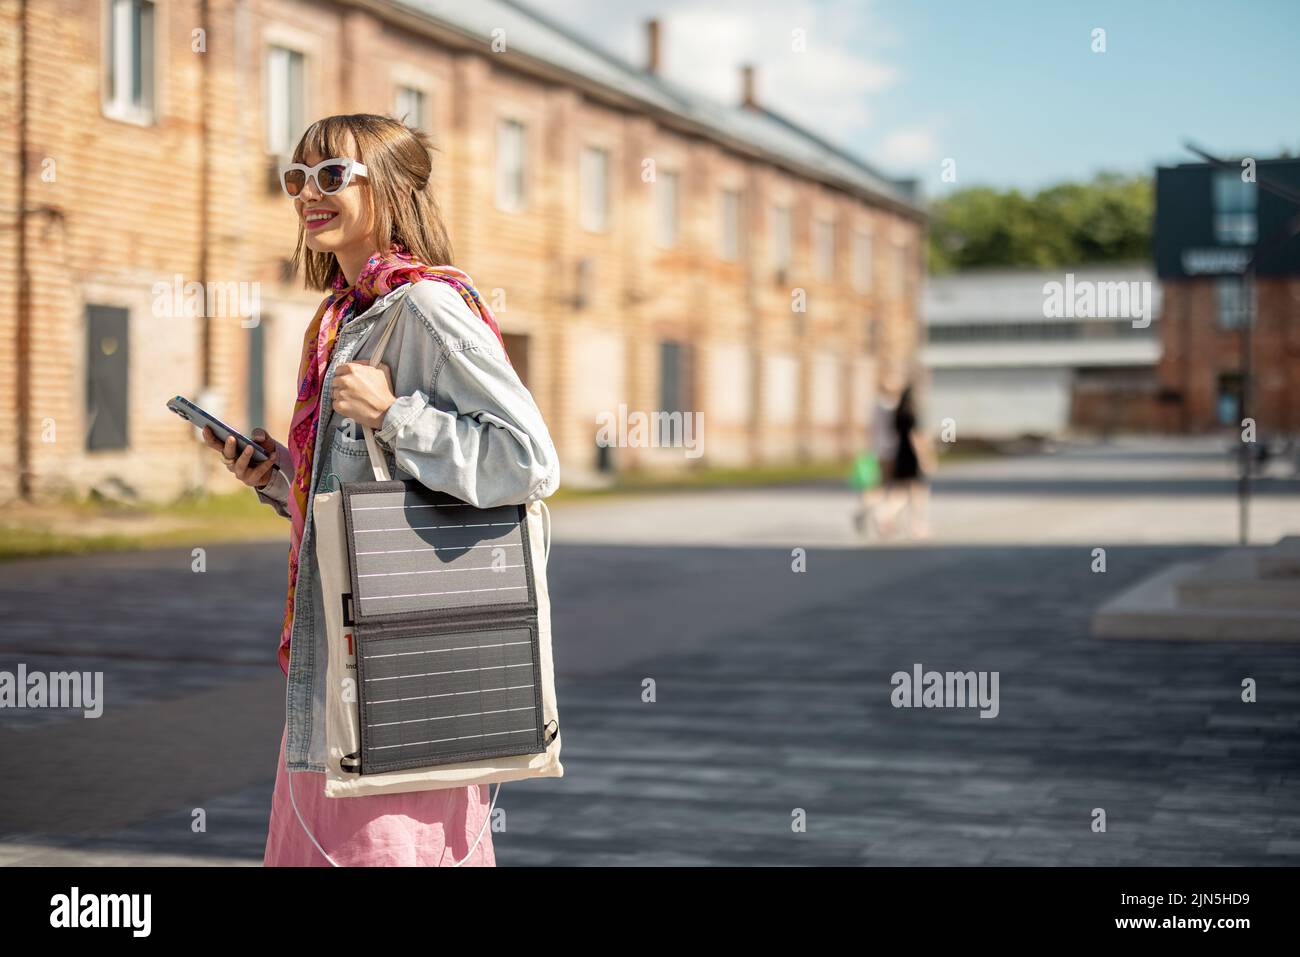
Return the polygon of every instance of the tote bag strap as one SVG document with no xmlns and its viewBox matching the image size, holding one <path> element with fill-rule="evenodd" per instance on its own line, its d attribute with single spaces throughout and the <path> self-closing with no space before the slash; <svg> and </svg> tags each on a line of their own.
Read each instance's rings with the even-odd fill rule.
<svg viewBox="0 0 1300 957">
<path fill-rule="evenodd" d="M 375 481 L 390 481 L 390 475 L 386 461 L 375 439 L 371 427 L 362 425 L 363 433 Z M 375 349 L 369 359 L 369 364 L 374 366 L 379 364 L 388 341 L 396 325 L 396 320 L 401 311 L 401 308 L 393 310 L 393 315 L 390 319 Z"/>
</svg>

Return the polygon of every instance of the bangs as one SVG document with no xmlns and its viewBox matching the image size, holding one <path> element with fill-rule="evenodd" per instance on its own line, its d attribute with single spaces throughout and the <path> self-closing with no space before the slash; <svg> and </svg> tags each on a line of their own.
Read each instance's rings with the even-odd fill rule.
<svg viewBox="0 0 1300 957">
<path fill-rule="evenodd" d="M 314 154 L 321 160 L 349 155 L 345 148 L 352 130 L 345 115 L 335 115 L 316 121 L 304 132 L 294 152 L 292 162 L 307 165 L 305 157 Z M 359 142 L 357 159 L 364 161 L 360 154 Z"/>
</svg>

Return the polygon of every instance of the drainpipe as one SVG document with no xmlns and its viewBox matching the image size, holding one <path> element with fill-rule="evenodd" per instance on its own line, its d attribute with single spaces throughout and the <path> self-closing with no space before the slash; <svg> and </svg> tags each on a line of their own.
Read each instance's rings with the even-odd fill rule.
<svg viewBox="0 0 1300 957">
<path fill-rule="evenodd" d="M 30 499 L 32 494 L 30 441 L 31 377 L 31 305 L 27 258 L 28 97 L 29 63 L 28 0 L 22 0 L 20 6 L 18 92 L 18 184 L 17 211 L 17 331 L 15 347 L 16 367 L 18 490 L 21 499 Z"/>
<path fill-rule="evenodd" d="M 209 64 L 212 54 L 210 50 L 200 57 L 200 150 L 199 247 L 198 280 L 204 293 L 204 305 L 201 323 L 201 393 L 208 393 L 211 386 L 212 348 L 211 321 L 206 307 L 210 258 L 209 228 L 211 127 L 209 116 L 211 101 L 211 70 Z M 199 17 L 207 38 L 211 40 L 209 0 L 200 0 Z"/>
</svg>

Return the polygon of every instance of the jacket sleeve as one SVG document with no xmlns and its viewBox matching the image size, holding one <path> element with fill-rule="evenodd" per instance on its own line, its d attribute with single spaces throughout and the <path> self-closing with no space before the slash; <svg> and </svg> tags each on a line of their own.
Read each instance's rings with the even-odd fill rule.
<svg viewBox="0 0 1300 957">
<path fill-rule="evenodd" d="M 271 471 L 271 476 L 266 485 L 260 489 L 253 488 L 260 501 L 271 506 L 275 512 L 283 517 L 292 519 L 287 507 L 290 489 L 289 472 L 284 469 L 292 470 L 292 461 L 288 448 L 276 441 L 276 457 L 278 467 Z"/>
<path fill-rule="evenodd" d="M 286 518 L 291 517 L 287 507 L 289 491 L 289 481 L 286 473 L 280 468 L 272 469 L 270 481 L 261 489 L 253 488 L 260 501 L 269 505 L 280 515 Z"/>
<path fill-rule="evenodd" d="M 448 493 L 479 508 L 523 503 L 551 495 L 559 486 L 559 461 L 549 431 L 532 396 L 506 358 L 504 350 L 489 327 L 469 309 L 455 289 L 444 283 L 425 279 L 414 286 L 403 305 L 399 363 L 411 363 L 419 369 L 423 387 L 398 397 L 389 409 L 375 438 L 394 453 L 395 464 L 427 487 Z"/>
</svg>

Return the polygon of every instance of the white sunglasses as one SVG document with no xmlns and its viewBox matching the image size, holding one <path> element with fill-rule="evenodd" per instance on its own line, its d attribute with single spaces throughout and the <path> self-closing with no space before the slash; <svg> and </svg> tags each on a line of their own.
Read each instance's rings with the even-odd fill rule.
<svg viewBox="0 0 1300 957">
<path fill-rule="evenodd" d="M 281 168 L 280 177 L 283 190 L 291 198 L 298 198 L 309 179 L 314 180 L 318 191 L 324 195 L 331 195 L 339 192 L 347 186 L 354 175 L 368 177 L 368 171 L 364 164 L 349 158 L 330 158 L 311 167 L 295 163 Z"/>
</svg>

